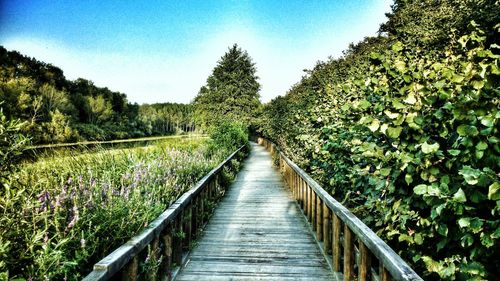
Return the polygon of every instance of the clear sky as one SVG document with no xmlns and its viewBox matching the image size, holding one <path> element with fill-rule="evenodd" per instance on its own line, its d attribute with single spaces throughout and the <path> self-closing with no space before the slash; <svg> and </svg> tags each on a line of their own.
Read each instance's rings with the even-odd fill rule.
<svg viewBox="0 0 500 281">
<path fill-rule="evenodd" d="M 278 95 L 282 95 L 304 75 L 303 69 L 311 69 L 318 60 L 326 60 L 329 56 L 338 57 L 350 42 L 358 42 L 366 36 L 375 35 L 381 23 L 386 21 L 385 13 L 390 11 L 391 0 L 327 0 L 323 1 L 289 0 L 201 0 L 197 1 L 183 0 L 168 1 L 96 0 L 68 1 L 58 0 L 0 0 L 0 44 L 9 50 L 14 50 L 62 68 L 67 78 L 72 80 L 80 77 L 91 80 L 97 85 L 125 93 L 130 101 L 141 103 L 166 102 L 189 102 L 194 98 L 219 59 L 232 44 L 236 43 L 250 54 L 255 63 L 262 87 L 261 100 L 266 102 Z"/>
</svg>

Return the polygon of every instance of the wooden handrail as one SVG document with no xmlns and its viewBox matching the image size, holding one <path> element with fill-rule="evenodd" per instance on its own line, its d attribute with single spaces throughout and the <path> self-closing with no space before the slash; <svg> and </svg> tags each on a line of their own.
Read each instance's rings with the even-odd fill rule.
<svg viewBox="0 0 500 281">
<path fill-rule="evenodd" d="M 321 186 L 304 171 L 282 153 L 275 144 L 263 138 L 259 138 L 258 143 L 266 147 L 270 152 L 279 155 L 280 165 L 284 178 L 296 199 L 303 210 L 306 217 L 312 224 L 312 228 L 316 233 L 316 238 L 322 245 L 324 254 L 332 253 L 332 270 L 338 273 L 342 272 L 344 280 L 352 280 L 356 274 L 359 280 L 367 280 L 369 275 L 373 274 L 380 280 L 390 280 L 389 276 L 398 281 L 407 280 L 424 280 L 415 273 L 413 269 L 367 226 L 346 208 L 325 191 Z M 373 255 L 379 263 L 378 270 L 371 267 L 374 263 L 371 259 Z M 357 252 L 360 259 L 356 258 L 356 246 L 355 240 L 357 240 Z M 357 265 L 357 274 L 353 271 Z M 343 261 L 343 267 L 341 267 L 341 261 Z M 343 232 L 343 239 L 340 238 Z"/>
<path fill-rule="evenodd" d="M 147 277 L 140 278 L 150 280 L 172 280 L 171 271 L 173 263 L 178 266 L 182 264 L 183 251 L 188 250 L 194 239 L 193 234 L 209 219 L 205 214 L 208 208 L 207 203 L 215 201 L 222 192 L 220 182 L 220 174 L 225 166 L 230 165 L 232 160 L 247 146 L 243 145 L 235 151 L 220 164 L 206 175 L 192 188 L 175 201 L 172 205 L 153 221 L 139 234 L 135 236 L 94 265 L 92 272 L 85 277 L 83 281 L 101 281 L 113 279 L 130 280 L 139 280 L 138 269 L 139 259 L 143 256 L 149 256 L 150 260 L 158 257 L 158 251 L 162 254 L 162 261 L 155 272 L 149 272 Z"/>
</svg>

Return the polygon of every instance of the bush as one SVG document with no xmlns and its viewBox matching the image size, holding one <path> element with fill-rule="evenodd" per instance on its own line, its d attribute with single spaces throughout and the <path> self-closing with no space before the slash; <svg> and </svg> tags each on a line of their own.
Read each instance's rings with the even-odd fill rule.
<svg viewBox="0 0 500 281">
<path fill-rule="evenodd" d="M 224 149 L 230 153 L 237 149 L 243 145 L 249 145 L 248 134 L 248 130 L 246 126 L 241 123 L 229 122 L 221 122 L 218 126 L 210 128 L 209 133 L 211 138 L 211 142 L 208 149 L 208 152 L 211 153 L 220 149 Z"/>
</svg>

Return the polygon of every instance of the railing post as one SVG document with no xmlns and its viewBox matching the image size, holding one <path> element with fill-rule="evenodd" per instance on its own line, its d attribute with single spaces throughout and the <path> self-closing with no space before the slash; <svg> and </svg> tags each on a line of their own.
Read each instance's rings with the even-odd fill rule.
<svg viewBox="0 0 500 281">
<path fill-rule="evenodd" d="M 344 228 L 344 272 L 343 270 L 344 277 L 344 281 L 351 281 L 353 277 L 354 273 L 354 258 L 353 260 L 354 252 L 354 241 L 352 232 L 348 226 L 349 225 L 345 225 Z"/>
<path fill-rule="evenodd" d="M 183 219 L 182 221 L 183 212 L 181 211 L 177 216 L 175 220 L 175 227 L 173 241 L 173 262 L 178 266 L 182 264 L 182 253 L 183 245 L 182 240 L 183 240 L 181 236 L 183 235 L 182 230 L 183 232 Z"/>
<path fill-rule="evenodd" d="M 311 216 L 311 223 L 313 231 L 316 231 L 316 204 L 317 196 L 314 190 L 311 189 L 312 193 L 312 200 L 311 205 L 312 209 Z"/>
<path fill-rule="evenodd" d="M 185 231 L 185 247 L 188 251 L 191 247 L 192 239 L 192 227 L 191 229 L 192 223 L 192 203 L 190 203 L 186 208 L 185 217 L 184 221 L 185 221 L 184 225 Z"/>
<path fill-rule="evenodd" d="M 316 233 L 318 241 L 323 241 L 323 228 L 322 209 L 322 204 L 321 200 L 319 196 L 316 196 Z"/>
<path fill-rule="evenodd" d="M 138 265 L 139 265 L 137 256 L 134 256 L 131 261 L 126 265 L 122 271 L 121 278 L 121 280 L 126 281 L 137 281 L 138 279 Z"/>
<path fill-rule="evenodd" d="M 370 273 L 371 263 L 371 256 L 370 252 L 366 246 L 363 242 L 359 240 L 359 244 L 360 262 L 358 266 L 358 281 L 366 281 L 369 279 L 368 277 Z"/>
<path fill-rule="evenodd" d="M 386 268 L 385 268 L 381 262 L 380 261 L 379 269 L 380 281 L 390 281 L 391 279 L 390 275 Z"/>
<path fill-rule="evenodd" d="M 330 228 L 330 210 L 327 205 L 326 202 L 323 202 L 323 235 L 324 247 L 325 253 L 329 254 L 331 251 Z"/>
<path fill-rule="evenodd" d="M 336 214 L 332 212 L 333 219 L 332 222 L 332 231 L 333 229 L 332 238 L 332 267 L 333 271 L 338 272 L 340 272 L 341 251 L 340 240 L 340 234 L 341 222 L 339 218 Z"/>
<path fill-rule="evenodd" d="M 158 256 L 159 240 L 159 236 L 155 237 L 150 245 L 150 252 L 148 253 L 149 255 L 150 260 L 154 262 L 155 264 L 158 260 Z M 156 268 L 156 270 L 148 272 L 147 273 L 147 279 L 151 281 L 153 281 L 157 280 L 158 270 L 158 268 Z"/>
<path fill-rule="evenodd" d="M 308 193 L 307 196 L 308 201 L 307 208 L 307 216 L 309 221 L 311 222 L 312 220 L 312 189 L 308 184 L 307 193 Z"/>
<path fill-rule="evenodd" d="M 164 255 L 164 264 L 162 268 L 162 270 L 166 276 L 166 281 L 170 281 L 171 279 L 170 272 L 172 264 L 172 255 L 173 251 L 172 246 L 172 226 L 169 224 L 164 231 L 162 237 L 163 242 L 164 246 L 163 257 Z"/>
</svg>

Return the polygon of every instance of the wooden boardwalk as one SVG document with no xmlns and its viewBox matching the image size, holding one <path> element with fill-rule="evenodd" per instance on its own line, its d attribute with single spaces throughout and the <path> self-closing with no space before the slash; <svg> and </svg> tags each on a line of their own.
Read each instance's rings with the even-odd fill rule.
<svg viewBox="0 0 500 281">
<path fill-rule="evenodd" d="M 272 164 L 271 155 L 262 147 L 252 142 L 252 151 L 242 170 L 220 203 L 205 229 L 202 237 L 190 254 L 186 263 L 175 280 L 183 281 L 192 280 L 332 280 L 333 276 L 309 228 L 308 224 L 281 178 L 279 172 Z"/>
</svg>

